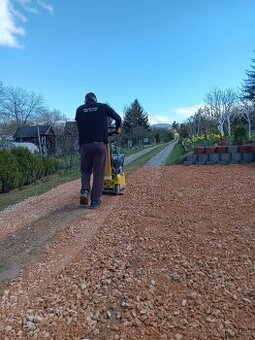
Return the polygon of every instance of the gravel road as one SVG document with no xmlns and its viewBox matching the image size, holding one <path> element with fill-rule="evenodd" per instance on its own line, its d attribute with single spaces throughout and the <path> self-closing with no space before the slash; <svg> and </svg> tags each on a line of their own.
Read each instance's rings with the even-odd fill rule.
<svg viewBox="0 0 255 340">
<path fill-rule="evenodd" d="M 127 176 L 128 188 L 123 196 L 104 196 L 102 207 L 96 211 L 79 207 L 79 181 L 74 181 L 54 189 L 40 196 L 31 198 L 2 212 L 0 216 L 0 272 L 4 274 L 11 269 L 15 271 L 12 280 L 2 280 L 0 286 L 0 339 L 13 340 L 45 339 L 68 340 L 94 339 L 180 340 L 232 339 L 255 340 L 255 330 L 255 167 L 238 165 L 220 166 L 179 166 L 142 168 Z M 8 262 L 13 256 L 20 261 Z"/>
<path fill-rule="evenodd" d="M 145 167 L 160 167 L 166 164 L 167 159 L 170 154 L 172 151 L 175 145 L 178 141 L 178 139 L 167 146 L 160 152 L 151 159 L 145 165 Z"/>
<path fill-rule="evenodd" d="M 158 146 L 154 146 L 146 148 L 143 150 L 133 154 L 126 157 L 125 156 L 124 165 L 126 165 L 142 156 L 149 152 L 157 147 Z"/>
</svg>

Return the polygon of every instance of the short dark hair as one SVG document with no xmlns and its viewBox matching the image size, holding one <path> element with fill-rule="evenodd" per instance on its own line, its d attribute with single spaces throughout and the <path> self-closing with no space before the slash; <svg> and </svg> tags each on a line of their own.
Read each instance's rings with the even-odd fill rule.
<svg viewBox="0 0 255 340">
<path fill-rule="evenodd" d="M 96 102 L 97 102 L 97 98 L 95 94 L 92 92 L 90 92 L 86 94 L 85 97 L 85 102 L 91 100 L 95 101 Z"/>
</svg>

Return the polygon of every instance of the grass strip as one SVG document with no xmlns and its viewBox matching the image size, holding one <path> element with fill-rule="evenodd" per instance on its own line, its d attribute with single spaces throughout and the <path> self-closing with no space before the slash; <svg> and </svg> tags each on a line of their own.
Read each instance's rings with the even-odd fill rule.
<svg viewBox="0 0 255 340">
<path fill-rule="evenodd" d="M 182 142 L 178 142 L 174 147 L 173 151 L 170 154 L 167 159 L 166 164 L 167 165 L 173 165 L 182 163 L 183 159 L 185 158 L 186 152 L 184 146 L 180 143 Z"/>
<path fill-rule="evenodd" d="M 149 145 L 147 145 L 143 147 L 130 148 L 122 149 L 120 147 L 120 153 L 122 153 L 126 156 L 132 155 L 136 153 L 146 149 L 150 147 L 152 147 L 155 145 L 151 144 Z"/>
<path fill-rule="evenodd" d="M 126 166 L 124 170 L 125 174 L 128 174 L 133 171 L 144 165 L 152 158 L 166 147 L 168 143 L 167 143 L 160 145 L 155 148 L 147 153 L 143 155 L 135 160 L 131 162 Z"/>
<path fill-rule="evenodd" d="M 0 194 L 0 211 L 4 209 L 13 204 L 18 203 L 30 197 L 39 195 L 44 193 L 60 185 L 65 183 L 80 178 L 80 172 L 79 168 L 76 169 L 68 170 L 43 178 L 32 184 L 27 186 L 22 187 L 18 189 L 12 190 L 11 192 L 5 193 Z"/>
</svg>

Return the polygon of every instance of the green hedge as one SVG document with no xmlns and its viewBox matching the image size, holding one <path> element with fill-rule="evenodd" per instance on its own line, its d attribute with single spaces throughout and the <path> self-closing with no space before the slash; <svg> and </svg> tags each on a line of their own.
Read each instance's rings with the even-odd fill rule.
<svg viewBox="0 0 255 340">
<path fill-rule="evenodd" d="M 47 157 L 42 157 L 41 160 L 42 158 L 44 172 L 44 176 L 47 176 L 52 174 L 58 171 L 59 169 L 59 162 L 55 159 Z"/>
<path fill-rule="evenodd" d="M 14 149 L 10 151 L 4 150 L 0 151 L 0 192 L 7 192 L 15 188 L 35 182 L 39 178 L 50 175 L 56 172 L 59 168 L 57 160 L 46 157 L 38 156 L 31 153 L 28 149 L 20 147 L 21 148 Z"/>
<path fill-rule="evenodd" d="M 15 157 L 18 163 L 19 171 L 21 175 L 19 186 L 26 185 L 32 183 L 43 175 L 43 165 L 41 159 L 33 155 L 28 149 L 22 148 L 16 148 L 18 149 L 13 149 L 11 152 Z"/>
<path fill-rule="evenodd" d="M 14 155 L 8 151 L 4 150 L 0 152 L 0 192 L 6 192 L 18 187 L 21 179 L 21 175 L 18 162 Z"/>
</svg>

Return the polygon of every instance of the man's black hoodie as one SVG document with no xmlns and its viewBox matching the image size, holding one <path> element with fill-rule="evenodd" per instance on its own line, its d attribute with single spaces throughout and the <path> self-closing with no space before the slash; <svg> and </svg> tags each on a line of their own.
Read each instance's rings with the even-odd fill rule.
<svg viewBox="0 0 255 340">
<path fill-rule="evenodd" d="M 116 123 L 116 129 L 120 128 L 121 122 L 121 118 L 109 105 L 97 102 L 92 100 L 88 100 L 82 105 L 77 109 L 75 119 L 77 123 L 79 134 L 79 144 L 82 145 L 86 143 L 101 142 L 108 143 L 108 138 L 107 134 L 108 128 L 108 117 L 112 118 Z"/>
</svg>

